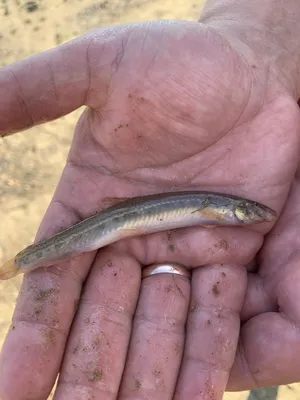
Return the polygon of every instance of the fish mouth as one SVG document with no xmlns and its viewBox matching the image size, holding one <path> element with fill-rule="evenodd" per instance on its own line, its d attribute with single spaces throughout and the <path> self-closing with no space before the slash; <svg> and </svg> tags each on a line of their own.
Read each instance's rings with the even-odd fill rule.
<svg viewBox="0 0 300 400">
<path fill-rule="evenodd" d="M 277 214 L 274 210 L 264 205 L 258 204 L 257 203 L 257 208 L 256 212 L 258 216 L 258 217 L 262 218 L 265 222 L 272 222 L 276 218 Z"/>
<path fill-rule="evenodd" d="M 262 204 L 256 202 L 252 202 L 246 201 L 248 202 L 242 202 L 236 207 L 235 214 L 237 218 L 247 224 L 259 223 L 266 222 L 272 222 L 276 218 L 277 214 L 274 210 Z"/>
</svg>

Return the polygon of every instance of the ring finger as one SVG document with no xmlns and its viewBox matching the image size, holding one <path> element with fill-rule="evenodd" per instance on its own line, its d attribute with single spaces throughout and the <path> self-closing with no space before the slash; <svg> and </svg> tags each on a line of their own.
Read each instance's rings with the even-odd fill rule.
<svg viewBox="0 0 300 400">
<path fill-rule="evenodd" d="M 140 297 L 133 324 L 131 340 L 119 396 L 120 400 L 142 398 L 161 400 L 172 399 L 181 362 L 184 345 L 186 317 L 189 305 L 190 293 L 190 280 L 187 276 L 175 274 L 171 267 L 176 268 L 176 264 L 169 264 L 171 273 L 159 273 L 148 276 L 142 280 Z M 179 266 L 178 273 L 184 273 L 188 271 Z M 156 267 L 148 267 L 153 271 Z"/>
</svg>

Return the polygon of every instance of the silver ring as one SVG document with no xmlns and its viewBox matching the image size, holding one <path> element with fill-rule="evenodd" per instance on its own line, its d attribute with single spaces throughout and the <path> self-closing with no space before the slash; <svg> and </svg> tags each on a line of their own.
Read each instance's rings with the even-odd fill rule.
<svg viewBox="0 0 300 400">
<path fill-rule="evenodd" d="M 166 274 L 179 275 L 187 278 L 191 278 L 191 271 L 185 267 L 179 264 L 175 263 L 163 263 L 159 264 L 152 264 L 142 270 L 142 279 L 144 279 L 151 276 L 159 274 Z"/>
</svg>

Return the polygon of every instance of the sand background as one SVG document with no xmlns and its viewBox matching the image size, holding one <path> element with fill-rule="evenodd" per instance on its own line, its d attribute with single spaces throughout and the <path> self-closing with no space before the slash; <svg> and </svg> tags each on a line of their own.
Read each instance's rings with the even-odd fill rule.
<svg viewBox="0 0 300 400">
<path fill-rule="evenodd" d="M 100 0 L 54 0 L 48 1 L 0 0 L 0 67 L 14 62 L 67 41 L 96 27 L 157 19 L 179 19 L 196 20 L 202 9 L 201 0 Z M 37 229 L 52 196 L 64 165 L 76 122 L 82 110 L 78 110 L 56 121 L 39 126 L 0 141 L 0 264 L 33 241 Z M 7 332 L 21 281 L 20 276 L 7 282 L 0 282 L 0 349 Z M 277 388 L 269 388 L 256 391 L 225 394 L 224 400 L 253 400 L 257 399 L 300 400 L 300 384 L 295 384 Z"/>
</svg>

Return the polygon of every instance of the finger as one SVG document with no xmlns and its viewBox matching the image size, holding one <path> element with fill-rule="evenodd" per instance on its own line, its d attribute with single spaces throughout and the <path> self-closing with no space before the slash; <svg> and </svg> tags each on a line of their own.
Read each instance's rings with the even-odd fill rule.
<svg viewBox="0 0 300 400">
<path fill-rule="evenodd" d="M 238 342 L 240 323 L 239 314 L 241 310 L 246 289 L 246 270 L 242 267 L 231 265 L 213 265 L 208 267 L 195 270 L 193 274 L 190 310 L 187 323 L 187 334 L 184 355 L 175 395 L 176 400 L 191 398 L 212 399 L 222 399 L 225 390 L 231 367 L 233 363 Z"/>
<path fill-rule="evenodd" d="M 154 263 L 169 262 L 175 262 L 186 265 L 192 268 L 202 266 L 209 264 L 221 263 L 246 265 L 251 261 L 263 242 L 263 235 L 246 229 L 218 227 L 211 229 L 200 227 L 181 229 L 154 234 L 147 236 L 146 240 L 141 237 L 119 242 L 113 246 L 120 251 L 127 251 L 133 254 L 142 265 L 149 265 Z"/>
<path fill-rule="evenodd" d="M 85 279 L 96 252 L 91 252 L 72 259 L 67 262 L 48 268 L 40 268 L 25 276 L 13 316 L 12 327 L 9 331 L 3 346 L 0 361 L 0 392 L 4 398 L 21 400 L 30 397 L 34 399 L 46 398 L 55 382 L 63 356 L 64 348 L 80 296 L 82 284 Z M 59 194 L 63 188 L 71 194 L 74 180 L 69 181 L 68 169 L 65 170 L 54 197 L 47 211 L 36 238 L 40 239 L 49 236 L 66 227 L 72 225 L 80 220 L 80 208 L 72 207 L 72 196 L 68 196 L 70 201 L 66 204 L 60 201 Z M 91 202 L 95 199 L 88 197 L 90 187 L 86 187 L 86 199 L 80 207 L 91 208 Z M 32 380 L 34 376 L 39 376 L 38 381 L 32 386 Z M 80 179 L 77 172 L 72 177 L 76 182 L 76 175 Z M 20 354 L 17 360 L 11 355 Z M 15 376 L 21 377 L 15 383 Z"/>
<path fill-rule="evenodd" d="M 88 40 L 73 41 L 3 68 L 0 71 L 0 136 L 28 128 L 39 123 L 49 121 L 69 113 L 84 104 L 85 97 L 88 87 L 89 77 L 87 59 Z"/>
<path fill-rule="evenodd" d="M 162 400 L 172 399 L 182 356 L 184 346 L 186 317 L 189 304 L 190 286 L 189 279 L 175 275 L 154 275 L 143 279 L 139 301 L 133 324 L 132 336 L 119 396 L 120 400 L 136 398 Z"/>
<path fill-rule="evenodd" d="M 280 385 L 284 385 L 299 381 L 300 377 L 300 363 L 298 355 L 300 350 L 300 341 L 299 326 L 282 314 L 272 312 L 259 315 L 248 321 L 241 329 L 241 336 L 236 358 L 232 368 L 227 388 L 228 391 L 233 391 L 248 390 L 259 387 L 267 387 Z"/>
<path fill-rule="evenodd" d="M 27 275 L 24 280 L 13 317 L 13 322 L 2 349 L 0 361 L 0 392 L 4 400 L 23 400 L 29 397 L 33 400 L 47 397 L 55 381 L 63 358 L 64 349 L 80 297 L 82 285 L 88 273 L 96 252 L 91 252 L 77 257 L 59 265 L 38 269 Z M 97 187 L 93 184 L 94 176 L 87 176 L 84 170 L 66 168 L 64 171 L 52 201 L 39 229 L 37 240 L 50 236 L 58 231 L 79 221 L 85 214 L 94 209 L 101 192 L 96 195 Z M 80 186 L 82 191 L 82 196 L 72 196 L 74 188 Z M 64 202 L 62 197 L 64 192 L 68 192 L 68 201 Z M 101 183 L 101 176 L 97 173 L 97 178 Z M 33 384 L 34 377 L 40 378 Z M 16 359 L 15 354 L 21 356 Z M 78 182 L 83 182 L 79 186 Z M 18 381 L 14 378 L 18 376 Z"/>
<path fill-rule="evenodd" d="M 62 366 L 55 396 L 55 400 L 79 400 L 91 398 L 100 398 L 104 400 L 116 399 L 124 367 L 131 330 L 131 322 L 135 310 L 140 288 L 140 275 L 141 267 L 133 258 L 124 254 L 120 255 L 107 249 L 99 253 L 85 287 L 79 308 L 67 346 Z"/>
<path fill-rule="evenodd" d="M 19 131 L 40 123 L 52 120 L 67 114 L 83 105 L 94 107 L 102 107 L 106 100 L 109 92 L 108 83 L 111 78 L 113 65 L 123 45 L 122 39 L 126 34 L 126 29 L 114 27 L 97 32 L 92 31 L 87 34 L 55 48 L 30 57 L 26 59 L 7 66 L 0 70 L 0 136 Z M 92 80 L 93 87 L 97 87 L 97 91 L 90 94 L 89 89 Z M 95 64 L 96 73 L 91 76 L 92 64 Z M 103 50 L 108 40 L 110 40 L 109 49 Z"/>
<path fill-rule="evenodd" d="M 298 356 L 300 349 L 300 319 L 299 288 L 300 277 L 299 262 L 300 258 L 297 251 L 289 255 L 287 263 L 282 265 L 278 264 L 278 269 L 275 275 L 268 276 L 267 282 L 268 288 L 271 292 L 270 297 L 276 297 L 276 303 L 278 312 L 267 312 L 256 316 L 247 321 L 242 327 L 238 353 L 232 369 L 228 386 L 228 390 L 247 390 L 255 387 L 281 385 L 297 381 L 300 379 L 300 361 Z"/>
<path fill-rule="evenodd" d="M 94 257 L 94 253 L 89 253 L 58 266 L 45 269 L 39 269 L 25 276 L 16 305 L 11 326 L 3 346 L 0 361 L 0 397 L 4 400 L 15 400 L 47 398 L 55 381 L 62 358 L 67 337 L 79 299 L 82 285 Z M 66 226 L 75 222 L 76 218 L 72 213 L 68 213 L 60 203 L 52 203 L 46 216 L 56 222 L 51 229 L 55 229 L 60 218 Z M 48 233 L 52 232 L 48 224 Z"/>
</svg>

